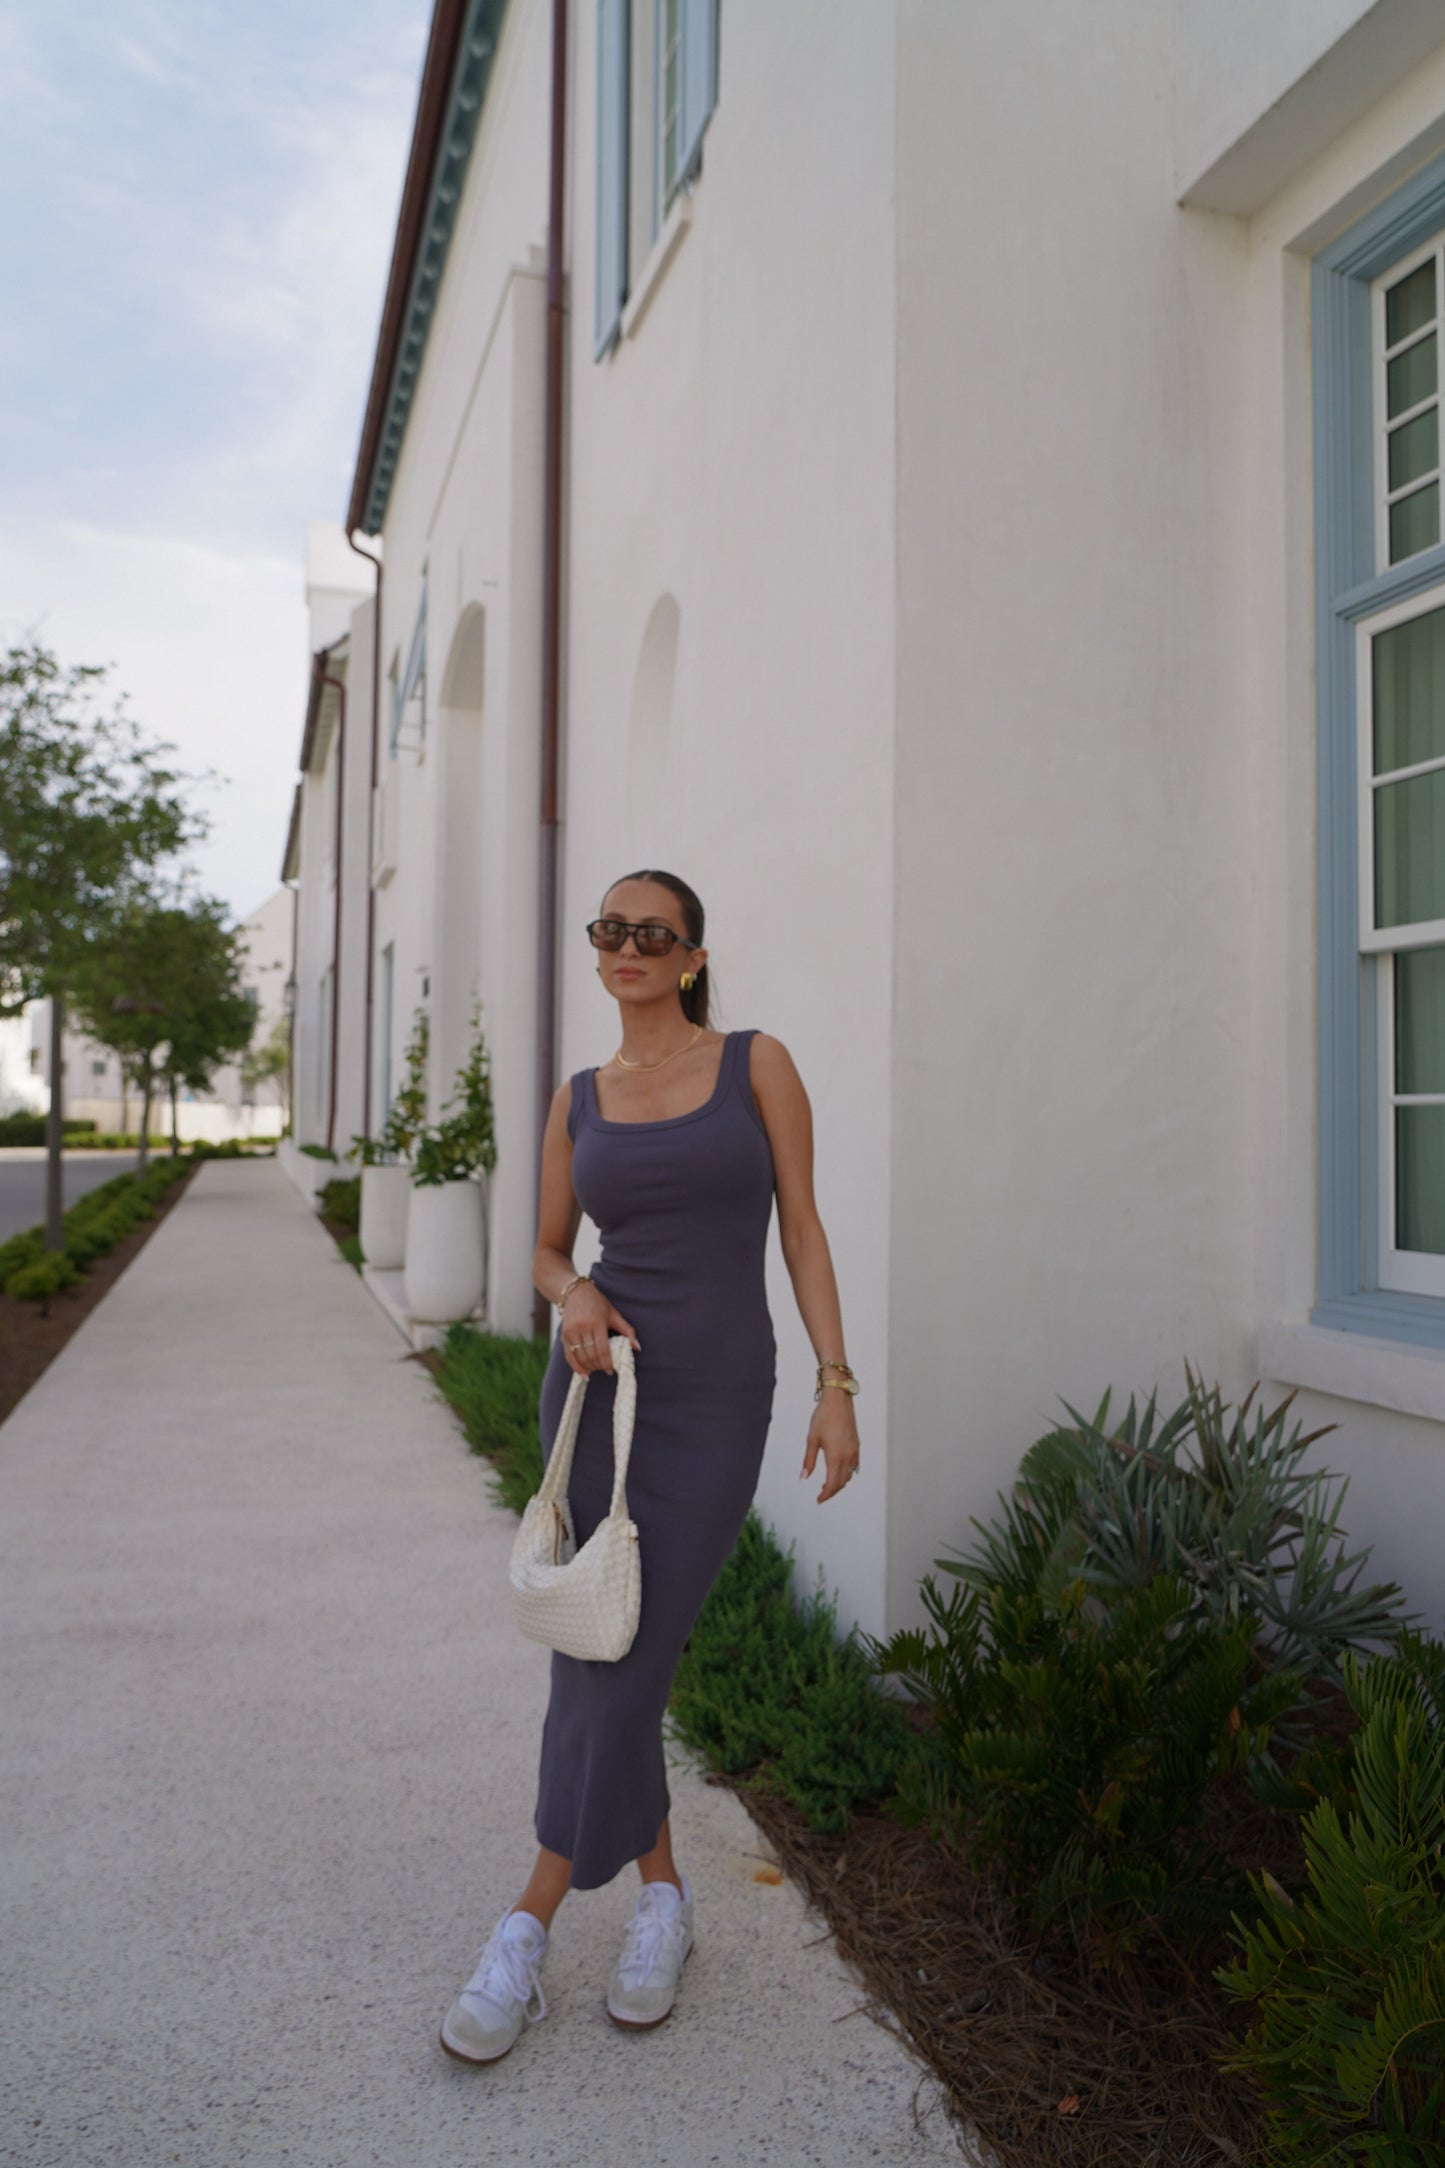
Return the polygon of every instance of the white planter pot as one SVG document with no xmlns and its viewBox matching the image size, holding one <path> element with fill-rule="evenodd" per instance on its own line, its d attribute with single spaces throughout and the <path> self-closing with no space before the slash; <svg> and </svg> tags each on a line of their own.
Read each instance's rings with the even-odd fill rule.
<svg viewBox="0 0 1445 2168">
<path fill-rule="evenodd" d="M 402 1162 L 362 1167 L 359 1238 L 366 1264 L 382 1271 L 403 1267 L 411 1186 L 410 1168 Z"/>
<path fill-rule="evenodd" d="M 465 1179 L 438 1185 L 412 1186 L 407 1220 L 404 1279 L 407 1312 L 415 1319 L 430 1323 L 444 1323 L 467 1317 L 480 1303 L 484 1282 L 484 1243 L 482 1194 L 476 1181 Z"/>
</svg>

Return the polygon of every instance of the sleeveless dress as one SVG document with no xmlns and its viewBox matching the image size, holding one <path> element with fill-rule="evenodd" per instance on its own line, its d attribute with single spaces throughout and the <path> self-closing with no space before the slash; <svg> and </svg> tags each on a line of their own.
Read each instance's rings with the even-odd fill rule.
<svg viewBox="0 0 1445 2168">
<path fill-rule="evenodd" d="M 726 1034 L 715 1090 L 704 1106 L 677 1117 L 623 1123 L 600 1116 L 592 1069 L 572 1075 L 569 1117 L 575 1194 L 603 1237 L 592 1278 L 637 1333 L 637 1407 L 627 1485 L 628 1509 L 639 1530 L 642 1611 L 633 1645 L 618 1662 L 578 1660 L 554 1650 L 534 1824 L 539 1844 L 572 1860 L 572 1887 L 597 1888 L 654 1845 L 670 1807 L 661 1730 L 673 1673 L 697 1614 L 736 1541 L 754 1495 L 771 1415 L 775 1381 L 775 1339 L 765 1291 L 764 1258 L 774 1194 L 772 1150 L 748 1080 L 751 1030 Z M 611 1425 L 616 1376 L 600 1371 L 587 1384 L 570 1485 L 577 1541 L 584 1542 L 608 1510 L 613 1474 Z M 539 1420 L 544 1456 L 549 1456 L 571 1377 L 558 1333 L 540 1391 Z"/>
</svg>

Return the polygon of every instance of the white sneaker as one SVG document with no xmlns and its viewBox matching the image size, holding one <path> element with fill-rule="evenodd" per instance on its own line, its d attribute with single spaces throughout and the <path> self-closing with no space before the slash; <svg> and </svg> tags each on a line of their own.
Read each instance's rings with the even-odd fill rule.
<svg viewBox="0 0 1445 2168">
<path fill-rule="evenodd" d="M 682 1967 L 693 1943 L 693 1903 L 691 1887 L 684 1874 L 681 1893 L 668 1881 L 644 1883 L 625 1935 L 623 1947 L 609 1987 L 606 2007 L 615 2023 L 629 2028 L 646 2028 L 662 2022 L 672 2008 Z"/>
<path fill-rule="evenodd" d="M 538 1971 L 549 1940 L 546 1929 L 531 1915 L 510 1907 L 480 1954 L 471 1980 L 453 2002 L 441 2026 L 440 2043 L 449 2054 L 469 2063 L 484 2063 L 498 2058 L 510 2050 L 521 2032 L 524 2018 L 535 2023 L 547 2013 Z"/>
</svg>

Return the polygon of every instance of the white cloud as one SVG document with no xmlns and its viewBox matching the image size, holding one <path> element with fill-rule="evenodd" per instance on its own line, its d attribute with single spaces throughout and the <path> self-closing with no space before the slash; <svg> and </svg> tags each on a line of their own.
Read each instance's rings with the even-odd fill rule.
<svg viewBox="0 0 1445 2168">
<path fill-rule="evenodd" d="M 301 733 L 308 664 L 304 599 L 306 521 L 342 516 L 360 426 L 430 6 L 423 0 L 251 0 L 129 0 L 125 11 L 55 9 L 51 0 L 13 0 L 0 14 L 0 177 L 28 190 L 37 170 L 53 177 L 0 244 L 13 266 L 0 341 L 14 386 L 4 414 L 10 510 L 0 510 L 0 643 L 34 633 L 69 662 L 109 662 L 137 720 L 177 745 L 183 767 L 219 770 L 229 782 L 205 795 L 214 833 L 195 855 L 202 882 L 243 915 L 276 887 Z"/>
<path fill-rule="evenodd" d="M 190 538 L 116 532 L 72 524 L 27 532 L 6 521 L 0 524 L 0 640 L 6 644 L 33 634 L 68 663 L 113 663 L 112 690 L 129 694 L 129 709 L 141 726 L 176 745 L 178 764 L 193 773 L 213 769 L 225 780 L 196 794 L 212 819 L 212 835 L 193 854 L 203 887 L 223 897 L 237 916 L 251 912 L 277 885 L 303 720 L 308 667 L 303 559 L 235 550 Z"/>
</svg>

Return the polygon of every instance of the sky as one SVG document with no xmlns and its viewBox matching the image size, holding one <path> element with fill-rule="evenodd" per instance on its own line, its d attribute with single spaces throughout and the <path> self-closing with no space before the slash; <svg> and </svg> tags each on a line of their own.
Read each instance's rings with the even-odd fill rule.
<svg viewBox="0 0 1445 2168">
<path fill-rule="evenodd" d="M 0 646 L 35 638 L 66 662 L 110 664 L 110 688 L 189 772 L 221 778 L 195 791 L 212 831 L 191 855 L 199 885 L 243 918 L 277 887 L 304 716 L 308 663 L 303 561 L 307 521 L 345 517 L 431 8 L 418 0 L 0 0 L 0 599 Z"/>
</svg>

